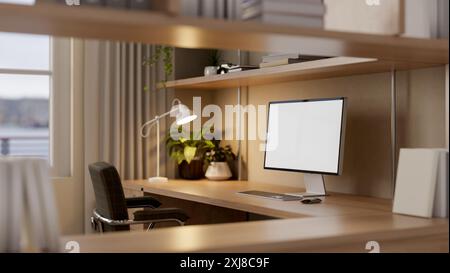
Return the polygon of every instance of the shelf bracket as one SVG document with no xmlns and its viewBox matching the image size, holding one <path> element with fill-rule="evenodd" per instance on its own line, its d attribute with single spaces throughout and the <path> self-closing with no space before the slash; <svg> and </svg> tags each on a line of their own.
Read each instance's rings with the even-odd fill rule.
<svg viewBox="0 0 450 273">
<path fill-rule="evenodd" d="M 238 180 L 241 181 L 242 179 L 242 154 L 241 147 L 242 149 L 241 140 L 241 132 L 242 128 L 241 113 L 241 86 L 238 86 L 237 91 L 237 100 L 238 110 L 237 117 L 238 115 L 237 122 L 237 126 L 238 146 L 237 150 L 238 164 L 238 169 L 237 167 L 238 175 Z M 241 65 L 241 51 L 239 48 L 237 51 L 238 65 Z"/>
<path fill-rule="evenodd" d="M 390 116 L 391 134 L 391 165 L 392 173 L 391 171 L 392 187 L 392 193 L 394 196 L 395 188 L 396 173 L 397 161 L 397 86 L 396 82 L 397 76 L 397 72 L 395 68 L 392 68 L 390 76 L 391 84 L 390 82 L 391 104 Z"/>
</svg>

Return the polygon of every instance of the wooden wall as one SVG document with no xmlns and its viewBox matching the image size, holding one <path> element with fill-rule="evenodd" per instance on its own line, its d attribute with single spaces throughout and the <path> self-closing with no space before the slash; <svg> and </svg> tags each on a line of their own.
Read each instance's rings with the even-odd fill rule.
<svg viewBox="0 0 450 273">
<path fill-rule="evenodd" d="M 257 105 L 266 105 L 269 101 L 282 100 L 345 96 L 349 98 L 343 175 L 338 177 L 330 176 L 325 177 L 327 189 L 331 191 L 366 195 L 387 198 L 392 198 L 391 160 L 390 153 L 390 73 L 385 73 L 377 74 L 287 83 L 250 87 L 248 93 L 243 92 L 244 99 L 247 103 Z M 398 88 L 398 127 L 399 147 L 445 147 L 445 67 L 440 67 L 406 72 L 399 72 L 397 80 Z M 244 141 L 243 150 L 245 166 L 244 170 L 248 179 L 252 181 L 281 184 L 302 187 L 303 174 L 263 170 L 263 152 L 259 150 L 260 141 Z M 214 102 L 220 105 L 231 103 L 236 103 L 236 90 L 216 90 L 213 95 Z"/>
<path fill-rule="evenodd" d="M 241 104 L 266 105 L 269 101 L 282 100 L 347 96 L 349 100 L 346 141 L 344 155 L 343 175 L 338 177 L 330 176 L 325 177 L 327 189 L 334 192 L 351 193 L 392 199 L 392 190 L 390 144 L 390 73 L 374 74 L 277 84 L 242 88 L 241 93 Z M 445 87 L 446 71 L 444 66 L 426 69 L 398 72 L 397 80 L 398 92 L 398 143 L 400 148 L 436 147 L 441 148 L 446 146 L 445 107 Z M 263 170 L 263 152 L 258 149 L 262 141 L 241 141 L 241 153 L 243 157 L 243 178 L 256 182 L 282 184 L 290 186 L 303 187 L 303 174 Z M 178 90 L 174 92 L 190 107 L 194 96 L 202 96 L 202 107 L 210 103 L 218 104 L 224 112 L 224 105 L 237 104 L 237 89 L 227 89 L 225 90 Z M 259 62 L 261 54 L 250 54 L 247 61 L 255 65 Z M 227 61 L 236 62 L 236 52 L 225 52 L 224 57 Z M 237 141 L 224 141 L 229 144 L 237 151 Z M 265 120 L 261 123 L 266 124 Z"/>
</svg>

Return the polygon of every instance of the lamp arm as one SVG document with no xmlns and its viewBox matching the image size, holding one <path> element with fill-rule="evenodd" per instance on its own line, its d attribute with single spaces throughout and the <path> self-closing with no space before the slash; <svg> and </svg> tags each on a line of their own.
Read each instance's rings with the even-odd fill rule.
<svg viewBox="0 0 450 273">
<path fill-rule="evenodd" d="M 143 124 L 140 129 L 140 133 L 141 137 L 146 138 L 148 137 L 150 133 L 150 129 L 156 124 L 157 128 L 157 151 L 156 158 L 157 156 L 156 169 L 156 177 L 161 179 L 160 174 L 160 123 L 159 121 L 163 118 L 171 114 L 182 110 L 178 109 L 181 107 L 181 101 L 177 99 L 173 99 L 172 106 L 171 110 L 158 116 L 158 115 Z M 178 108 L 174 107 L 176 102 L 178 102 L 179 107 Z M 144 129 L 149 126 L 148 130 L 146 131 Z"/>
<path fill-rule="evenodd" d="M 149 136 L 150 130 L 156 123 L 159 119 L 159 117 L 158 116 L 153 119 L 149 121 L 148 121 L 142 125 L 140 129 L 140 133 L 141 137 L 146 138 Z M 146 132 L 144 132 L 147 126 L 150 126 Z"/>
<path fill-rule="evenodd" d="M 140 133 L 141 137 L 146 138 L 149 136 L 149 132 L 152 127 L 156 124 L 156 122 L 165 117 L 169 115 L 174 112 L 177 112 L 177 110 L 171 110 L 167 112 L 158 116 L 156 116 L 151 120 L 148 121 L 142 125 L 140 129 Z M 144 131 L 147 126 L 151 126 L 150 127 L 145 133 Z"/>
<path fill-rule="evenodd" d="M 171 110 L 159 116 L 159 120 L 160 119 L 169 115 L 174 112 L 178 112 L 177 111 L 176 109 L 172 110 L 171 108 Z"/>
</svg>

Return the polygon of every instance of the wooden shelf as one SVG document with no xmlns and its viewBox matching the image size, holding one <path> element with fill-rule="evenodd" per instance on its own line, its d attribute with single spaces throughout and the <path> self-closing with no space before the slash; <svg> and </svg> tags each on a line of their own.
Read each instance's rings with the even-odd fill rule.
<svg viewBox="0 0 450 273">
<path fill-rule="evenodd" d="M 212 76 L 206 76 L 170 81 L 165 84 L 166 88 L 189 89 L 211 89 L 232 88 L 242 86 L 251 86 L 277 83 L 290 81 L 307 80 L 336 77 L 363 74 L 383 72 L 390 71 L 394 68 L 400 70 L 418 68 L 430 66 L 430 64 L 394 63 L 383 61 L 378 61 L 377 59 L 346 57 L 337 57 L 333 58 L 319 60 L 274 67 L 257 69 Z M 165 88 L 161 83 L 156 86 L 160 89 Z"/>
<path fill-rule="evenodd" d="M 204 48 L 239 49 L 251 51 L 282 52 L 302 51 L 305 55 L 340 56 L 347 56 L 369 58 L 374 58 L 385 61 L 442 64 L 448 64 L 448 40 L 434 40 L 339 32 L 307 28 L 263 24 L 252 22 L 233 22 L 201 18 L 192 18 L 172 16 L 162 13 L 119 10 L 95 7 L 77 6 L 68 6 L 42 3 L 35 6 L 26 6 L 6 4 L 0 4 L 0 31 L 32 33 L 87 38 L 129 41 L 157 44 L 163 44 L 187 48 Z"/>
</svg>

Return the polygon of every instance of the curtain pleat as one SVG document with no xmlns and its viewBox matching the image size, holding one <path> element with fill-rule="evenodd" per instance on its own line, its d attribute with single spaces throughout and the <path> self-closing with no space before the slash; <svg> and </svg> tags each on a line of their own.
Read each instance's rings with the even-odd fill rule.
<svg viewBox="0 0 450 273">
<path fill-rule="evenodd" d="M 99 94 L 98 111 L 99 115 L 98 149 L 99 161 L 105 161 L 115 165 L 123 179 L 142 179 L 157 175 L 156 174 L 156 134 L 160 133 L 161 139 L 161 175 L 165 175 L 164 145 L 165 131 L 165 122 L 161 123 L 161 133 L 156 131 L 156 127 L 152 128 L 149 137 L 144 140 L 140 135 L 140 126 L 153 117 L 166 111 L 164 91 L 156 91 L 156 87 L 159 77 L 157 66 L 151 67 L 142 65 L 144 58 L 150 58 L 154 52 L 154 46 L 131 43 L 111 42 L 101 41 L 98 51 L 99 87 Z M 148 90 L 143 90 L 146 85 Z"/>
<path fill-rule="evenodd" d="M 113 105 L 113 109 L 111 114 L 112 118 L 112 121 L 114 125 L 112 129 L 111 128 L 112 146 L 116 148 L 110 152 L 112 152 L 112 163 L 119 168 L 123 168 L 121 162 L 122 147 L 121 142 L 120 134 L 122 127 L 120 116 L 121 108 L 121 79 L 120 75 L 121 71 L 121 43 L 113 43 L 114 52 L 112 56 L 114 63 L 113 71 L 114 75 L 112 79 L 114 83 L 110 91 L 113 92 L 111 105 Z"/>
<path fill-rule="evenodd" d="M 144 141 L 143 144 L 142 150 L 143 154 L 144 154 L 143 159 L 143 176 L 145 177 L 149 177 L 150 163 L 149 157 L 144 155 L 148 155 L 149 155 L 149 148 L 148 141 Z M 144 120 L 150 119 L 151 118 L 150 113 L 150 99 L 149 94 L 151 93 L 147 90 L 148 91 L 145 91 L 143 96 L 144 98 L 142 102 Z M 149 86 L 150 84 L 150 69 L 147 65 L 144 68 L 144 73 L 143 82 L 144 86 Z M 150 47 L 149 45 L 145 45 L 143 46 L 144 50 L 144 57 L 146 58 L 151 55 L 150 54 Z"/>
<path fill-rule="evenodd" d="M 126 117 L 125 111 L 126 107 L 126 101 L 125 96 L 127 93 L 125 88 L 127 83 L 125 81 L 126 77 L 126 46 L 125 42 L 120 44 L 121 50 L 120 61 L 120 69 L 121 71 L 119 76 L 120 78 L 120 114 L 119 112 L 120 118 L 120 148 L 119 146 L 120 152 L 120 165 L 119 172 L 125 179 L 125 160 L 126 156 L 125 151 L 126 149 L 124 140 L 126 133 L 126 129 L 127 129 L 125 125 Z M 112 148 L 117 148 L 116 146 Z"/>
<path fill-rule="evenodd" d="M 150 98 L 150 102 L 151 104 L 150 109 L 154 109 L 151 114 L 156 115 L 156 113 L 160 113 L 158 107 L 158 103 L 156 95 L 157 95 L 155 90 L 156 84 L 156 82 L 158 78 L 158 70 L 157 68 L 153 68 L 150 73 L 151 77 L 150 79 L 149 90 L 148 90 Z M 149 144 L 148 154 L 156 154 L 156 144 L 157 146 L 155 133 L 153 130 L 152 134 L 153 138 L 150 139 Z M 156 166 L 154 161 L 150 159 L 150 164 L 149 169 L 151 173 L 151 174 L 156 173 Z M 153 46 L 151 49 L 151 55 L 152 57 L 155 53 L 155 49 Z M 161 128 L 163 128 L 162 125 Z"/>
<path fill-rule="evenodd" d="M 141 44 L 136 44 L 136 58 L 135 67 L 136 73 L 135 71 L 136 80 L 135 78 L 136 86 L 136 98 L 140 97 L 136 102 L 136 110 L 135 112 L 136 116 L 135 123 L 135 127 L 139 129 L 140 125 L 143 124 L 142 109 L 142 104 L 143 96 L 141 95 L 144 91 L 142 85 L 142 72 L 143 74 L 142 63 L 138 60 L 142 60 L 142 48 Z M 136 156 L 137 154 L 136 163 L 136 176 L 141 177 L 143 176 L 143 159 L 144 157 L 142 149 L 142 139 L 139 134 L 135 134 L 136 142 Z"/>
</svg>

